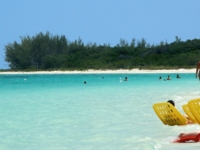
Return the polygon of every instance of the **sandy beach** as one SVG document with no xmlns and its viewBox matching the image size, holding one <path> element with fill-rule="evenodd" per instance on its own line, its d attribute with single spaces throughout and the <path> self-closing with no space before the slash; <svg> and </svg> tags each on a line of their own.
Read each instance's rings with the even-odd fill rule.
<svg viewBox="0 0 200 150">
<path fill-rule="evenodd" d="M 138 69 L 126 70 L 121 69 L 117 70 L 92 70 L 92 69 L 81 71 L 75 71 L 77 70 L 71 71 L 58 71 L 60 70 L 54 71 L 45 71 L 25 72 L 21 71 L 17 72 L 8 71 L 4 72 L 0 72 L 0 74 L 112 74 L 121 73 L 125 74 L 142 73 L 194 73 L 194 75 L 196 71 L 195 67 L 194 69 L 181 69 L 165 70 L 142 70 Z"/>
</svg>

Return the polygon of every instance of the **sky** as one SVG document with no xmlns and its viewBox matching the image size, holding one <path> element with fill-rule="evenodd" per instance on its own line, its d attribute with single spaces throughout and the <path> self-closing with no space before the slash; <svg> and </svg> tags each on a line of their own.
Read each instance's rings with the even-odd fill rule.
<svg viewBox="0 0 200 150">
<path fill-rule="evenodd" d="M 132 39 L 140 40 L 144 38 L 148 44 L 158 44 L 162 41 L 170 43 L 175 41 L 175 37 L 178 36 L 183 41 L 195 39 L 200 39 L 200 0 L 120 0 L 0 0 L 0 69 L 9 69 L 8 63 L 5 60 L 5 45 L 15 42 L 21 43 L 20 37 L 24 37 L 28 35 L 32 37 L 41 32 L 46 33 L 47 31 L 54 35 L 64 35 L 70 42 L 81 38 L 84 44 L 91 43 L 97 43 L 97 45 L 110 44 L 110 46 L 114 46 L 120 43 L 120 39 L 123 39 L 130 44 Z"/>
</svg>

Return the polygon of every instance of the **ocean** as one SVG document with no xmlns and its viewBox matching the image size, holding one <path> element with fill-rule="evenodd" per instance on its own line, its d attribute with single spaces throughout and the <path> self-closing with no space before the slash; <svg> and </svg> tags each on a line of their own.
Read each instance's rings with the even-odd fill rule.
<svg viewBox="0 0 200 150">
<path fill-rule="evenodd" d="M 200 143 L 175 143 L 171 142 L 182 132 L 189 132 L 200 131 L 200 126 L 197 124 L 182 126 L 168 126 L 163 124 L 156 115 L 153 110 L 152 105 L 157 102 L 162 102 L 171 99 L 175 101 L 177 110 L 183 113 L 182 105 L 193 99 L 200 97 L 200 81 L 195 78 L 195 73 L 180 73 L 181 78 L 177 79 L 175 73 L 155 73 L 113 74 L 94 74 L 89 74 L 5 74 L 0 76 L 0 149 L 5 150 L 48 150 L 143 150 L 187 150 L 189 149 L 196 150 L 200 148 Z M 172 80 L 164 80 L 169 74 Z M 161 75 L 163 80 L 158 80 Z M 128 81 L 123 80 L 127 77 Z"/>
</svg>

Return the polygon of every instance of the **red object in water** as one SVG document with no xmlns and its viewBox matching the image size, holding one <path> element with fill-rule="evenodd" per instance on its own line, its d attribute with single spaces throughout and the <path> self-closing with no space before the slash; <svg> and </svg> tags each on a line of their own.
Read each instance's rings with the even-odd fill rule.
<svg viewBox="0 0 200 150">
<path fill-rule="evenodd" d="M 179 143 L 195 142 L 199 142 L 200 140 L 200 132 L 194 132 L 190 133 L 181 133 L 175 141 L 174 139 L 174 142 Z"/>
</svg>

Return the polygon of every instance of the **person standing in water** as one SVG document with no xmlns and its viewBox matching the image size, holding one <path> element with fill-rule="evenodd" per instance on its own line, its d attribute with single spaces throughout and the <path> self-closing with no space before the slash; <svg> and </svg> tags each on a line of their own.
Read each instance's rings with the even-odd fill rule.
<svg viewBox="0 0 200 150">
<path fill-rule="evenodd" d="M 198 76 L 200 82 L 200 71 L 199 69 Z"/>
<path fill-rule="evenodd" d="M 196 79 L 198 74 L 198 77 L 200 77 L 200 74 L 199 74 L 200 73 L 199 71 L 200 71 L 200 62 L 198 62 L 196 67 Z M 199 73 L 198 72 L 199 72 Z"/>
</svg>

